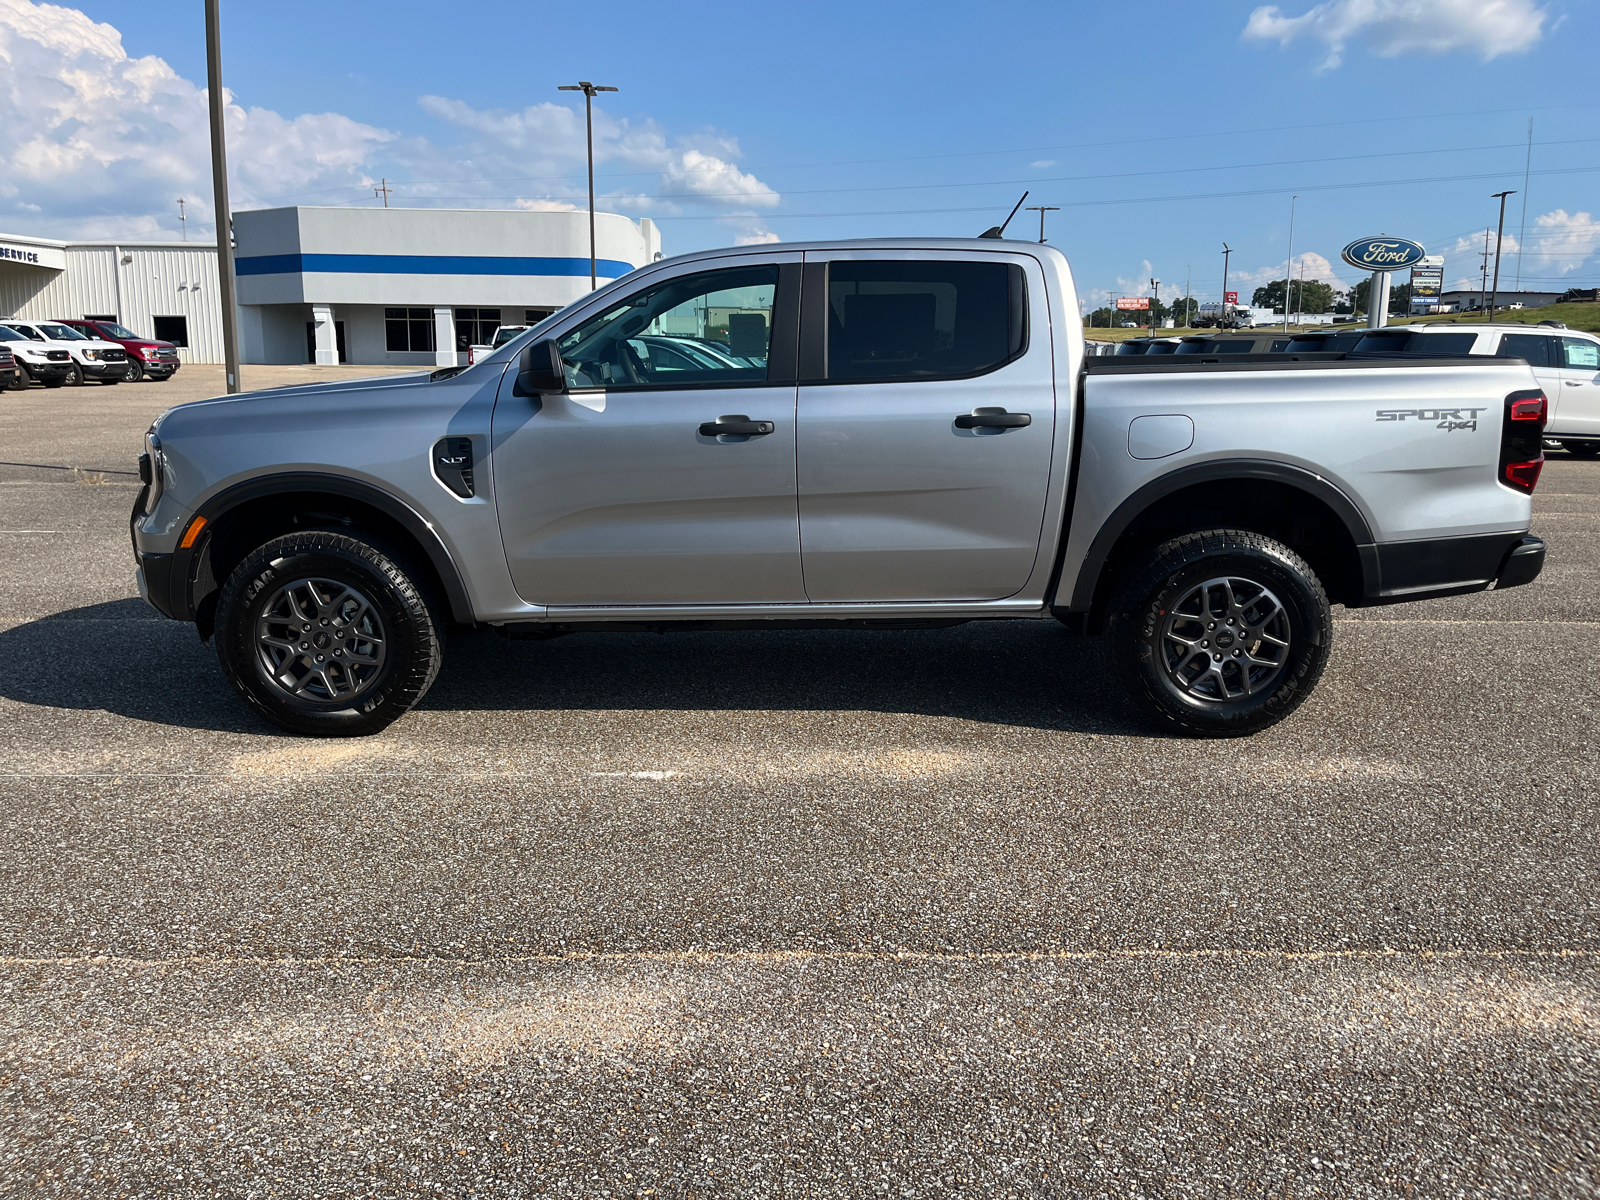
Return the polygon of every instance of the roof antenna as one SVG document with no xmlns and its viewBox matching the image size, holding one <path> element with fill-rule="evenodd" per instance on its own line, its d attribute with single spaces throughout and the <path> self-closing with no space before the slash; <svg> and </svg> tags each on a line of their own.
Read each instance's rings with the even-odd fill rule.
<svg viewBox="0 0 1600 1200">
<path fill-rule="evenodd" d="M 1011 220 L 1021 208 L 1030 192 L 1026 191 L 1001 226 L 991 228 L 979 235 L 980 238 L 991 239 L 999 239 L 1003 237 L 1005 229 Z"/>
</svg>

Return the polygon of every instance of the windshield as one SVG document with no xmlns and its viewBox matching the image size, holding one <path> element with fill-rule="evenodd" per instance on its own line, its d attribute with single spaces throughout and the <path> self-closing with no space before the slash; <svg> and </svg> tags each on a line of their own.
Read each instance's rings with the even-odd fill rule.
<svg viewBox="0 0 1600 1200">
<path fill-rule="evenodd" d="M 504 345 L 526 330 L 529 326 L 500 326 L 493 337 L 492 347 L 497 348 Z"/>
<path fill-rule="evenodd" d="M 20 341 L 29 340 L 22 334 L 6 326 L 0 326 L 0 341 Z"/>
<path fill-rule="evenodd" d="M 48 336 L 58 340 L 91 340 L 86 335 L 71 327 L 54 323 L 41 325 L 37 327 Z"/>
<path fill-rule="evenodd" d="M 98 328 L 110 337 L 114 339 L 139 340 L 137 335 L 127 328 L 112 322 L 103 322 L 98 324 Z"/>
</svg>

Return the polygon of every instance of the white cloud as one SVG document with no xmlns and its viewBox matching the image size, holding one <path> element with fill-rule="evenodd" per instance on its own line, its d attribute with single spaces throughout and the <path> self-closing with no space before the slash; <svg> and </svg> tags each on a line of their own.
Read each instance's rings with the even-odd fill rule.
<svg viewBox="0 0 1600 1200">
<path fill-rule="evenodd" d="M 1521 277 L 1523 290 L 1559 290 L 1566 286 L 1562 279 L 1582 266 L 1600 250 L 1600 225 L 1589 212 L 1568 213 L 1562 208 L 1534 217 L 1533 227 L 1525 244 L 1509 231 L 1500 243 L 1500 274 L 1502 290 L 1511 286 L 1506 280 Z M 1496 235 L 1492 232 L 1461 237 L 1444 253 L 1447 268 L 1460 270 L 1463 260 L 1470 269 L 1451 280 L 1451 290 L 1478 290 L 1483 284 L 1484 252 L 1488 252 L 1489 269 L 1492 274 Z"/>
<path fill-rule="evenodd" d="M 0 227 L 70 238 L 177 237 L 177 197 L 186 199 L 191 233 L 213 224 L 207 93 L 158 57 L 130 58 L 118 30 L 75 9 L 25 0 L 0 0 Z M 392 203 L 507 206 L 533 211 L 569 211 L 586 205 L 584 116 L 580 109 L 554 102 L 514 110 L 479 110 L 459 100 L 430 94 L 418 98 L 424 112 L 461 134 L 461 143 L 447 146 L 355 121 L 338 113 L 289 115 L 240 105 L 229 95 L 226 115 L 232 204 L 237 209 L 289 203 L 322 204 L 376 203 L 370 190 L 382 174 L 396 190 Z M 779 194 L 736 164 L 738 141 L 713 130 L 672 138 L 653 122 L 619 119 L 595 109 L 596 160 L 605 174 L 641 177 L 605 197 L 607 208 L 669 216 L 686 204 L 713 213 L 743 214 L 729 230 L 737 236 L 764 236 L 765 228 L 748 214 L 780 203 Z"/>
<path fill-rule="evenodd" d="M 1043 159 L 1029 163 L 1030 167 L 1040 169 L 1058 166 L 1058 160 Z"/>
<path fill-rule="evenodd" d="M 206 93 L 157 57 L 129 58 L 114 27 L 96 23 L 77 10 L 19 0 L 0 0 L 0 170 L 11 185 L 0 207 L 30 218 L 49 213 L 51 221 L 26 220 L 29 227 L 76 236 L 154 235 L 177 226 L 176 198 L 184 195 L 192 220 L 209 225 L 212 213 Z M 233 201 L 241 208 L 257 202 L 261 196 L 318 186 L 367 186 L 365 166 L 378 147 L 396 141 L 396 134 L 331 113 L 287 118 L 273 111 L 229 103 L 226 108 Z"/>
<path fill-rule="evenodd" d="M 779 235 L 769 230 L 760 230 L 760 231 L 736 235 L 734 245 L 760 245 L 777 243 L 781 241 Z"/>
<path fill-rule="evenodd" d="M 1530 0 L 1325 0 L 1299 16 L 1285 16 L 1277 5 L 1260 6 L 1251 12 L 1242 36 L 1248 39 L 1277 42 L 1284 47 L 1304 36 L 1325 45 L 1327 52 L 1318 70 L 1333 70 L 1341 64 L 1348 43 L 1359 38 L 1379 57 L 1394 57 L 1410 53 L 1439 54 L 1460 51 L 1477 54 L 1484 62 L 1504 54 L 1524 53 L 1540 40 L 1549 12 Z"/>
<path fill-rule="evenodd" d="M 1298 252 L 1294 255 L 1294 278 L 1319 281 L 1331 284 L 1337 290 L 1346 290 L 1350 285 L 1339 276 L 1333 262 L 1316 251 Z M 1237 270 L 1230 275 L 1230 290 L 1248 291 L 1276 280 L 1284 280 L 1288 268 L 1287 260 L 1254 270 Z"/>
</svg>

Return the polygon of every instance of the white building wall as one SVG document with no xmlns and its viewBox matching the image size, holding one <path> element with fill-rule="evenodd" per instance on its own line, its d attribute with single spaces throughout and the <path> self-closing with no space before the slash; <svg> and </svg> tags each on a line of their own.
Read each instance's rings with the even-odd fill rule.
<svg viewBox="0 0 1600 1200">
<path fill-rule="evenodd" d="M 132 243 L 122 245 L 66 244 L 66 270 L 57 272 L 26 268 L 0 270 L 0 312 L 30 319 L 75 318 L 110 315 L 141 337 L 155 338 L 154 316 L 185 316 L 189 346 L 179 350 L 180 362 L 223 362 L 218 264 L 215 246 L 197 243 Z"/>
</svg>

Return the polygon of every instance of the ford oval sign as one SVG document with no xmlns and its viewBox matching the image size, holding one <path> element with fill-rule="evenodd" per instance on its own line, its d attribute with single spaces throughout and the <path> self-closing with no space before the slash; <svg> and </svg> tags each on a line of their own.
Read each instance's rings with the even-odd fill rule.
<svg viewBox="0 0 1600 1200">
<path fill-rule="evenodd" d="M 1355 267 L 1370 271 L 1397 271 L 1414 265 L 1427 255 L 1425 248 L 1419 244 L 1405 239 L 1380 237 L 1360 239 L 1348 245 L 1342 253 L 1343 260 Z"/>
</svg>

